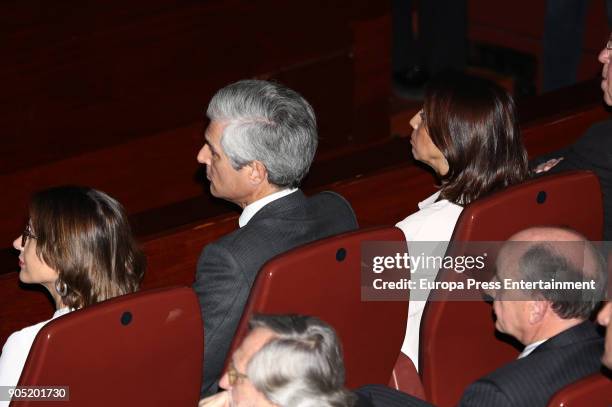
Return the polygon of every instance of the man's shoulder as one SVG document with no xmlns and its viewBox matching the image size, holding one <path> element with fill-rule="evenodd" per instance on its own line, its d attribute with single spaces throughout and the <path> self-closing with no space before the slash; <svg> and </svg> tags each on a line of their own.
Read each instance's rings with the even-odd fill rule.
<svg viewBox="0 0 612 407">
<path fill-rule="evenodd" d="M 309 203 L 313 211 L 324 213 L 339 219 L 337 221 L 347 222 L 353 224 L 357 227 L 357 222 L 355 213 L 350 203 L 341 195 L 332 191 L 323 191 L 308 198 Z"/>
<path fill-rule="evenodd" d="M 332 233 L 338 233 L 357 228 L 357 219 L 349 202 L 343 196 L 331 191 L 324 191 L 308 197 L 299 190 L 291 194 L 270 203 L 260 210 L 243 229 L 248 231 L 289 227 L 293 224 L 307 228 L 316 228 L 321 230 L 323 234 L 328 234 L 327 229 Z"/>
<path fill-rule="evenodd" d="M 541 405 L 535 402 L 540 398 L 544 403 L 559 389 L 565 385 L 597 371 L 600 366 L 600 359 L 603 348 L 603 338 L 593 330 L 593 323 L 587 322 L 563 332 L 545 342 L 529 355 L 523 358 L 512 361 L 480 379 L 471 386 L 472 397 L 478 397 L 475 390 L 495 387 L 499 393 L 503 394 L 514 402 L 519 403 L 525 400 L 532 400 L 535 405 Z M 564 372 L 563 376 L 558 375 L 560 371 Z"/>
<path fill-rule="evenodd" d="M 597 369 L 600 364 L 599 360 L 602 352 L 604 340 L 591 322 L 588 321 L 561 333 L 543 343 L 527 356 L 513 361 L 503 366 L 486 376 L 488 379 L 499 383 L 515 381 L 515 377 L 530 377 L 551 375 L 551 379 L 560 368 L 567 372 L 575 371 L 578 376 Z"/>
<path fill-rule="evenodd" d="M 348 201 L 341 195 L 333 191 L 323 191 L 309 197 L 308 199 L 311 203 L 319 205 L 320 204 L 332 204 L 352 211 L 352 207 Z"/>
<path fill-rule="evenodd" d="M 238 260 L 250 260 L 254 257 L 263 257 L 268 258 L 302 244 L 333 235 L 353 230 L 358 227 L 355 215 L 349 203 L 339 194 L 328 191 L 322 192 L 307 198 L 298 190 L 295 196 L 290 195 L 273 202 L 265 207 L 252 218 L 247 225 L 232 232 L 207 245 L 212 249 L 230 254 Z"/>
<path fill-rule="evenodd" d="M 267 216 L 281 215 L 287 213 L 300 213 L 304 216 L 311 216 L 313 212 L 322 213 L 326 213 L 332 215 L 343 215 L 354 219 L 355 217 L 352 207 L 348 201 L 341 195 L 332 191 L 323 191 L 310 196 L 305 196 L 301 190 L 297 191 L 270 203 L 261 210 L 262 215 Z"/>
</svg>

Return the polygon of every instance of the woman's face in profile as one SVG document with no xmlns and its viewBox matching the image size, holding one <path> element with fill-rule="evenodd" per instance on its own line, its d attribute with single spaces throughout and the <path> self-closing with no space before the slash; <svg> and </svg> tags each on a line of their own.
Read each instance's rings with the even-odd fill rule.
<svg viewBox="0 0 612 407">
<path fill-rule="evenodd" d="M 38 283 L 46 286 L 50 289 L 52 289 L 58 277 L 58 273 L 44 262 L 36 253 L 36 232 L 32 229 L 30 224 L 28 224 L 23 234 L 13 241 L 14 248 L 20 251 L 19 258 L 19 264 L 20 268 L 19 277 L 20 281 L 24 283 Z"/>
<path fill-rule="evenodd" d="M 414 158 L 432 167 L 438 174 L 445 175 L 448 171 L 448 164 L 442 153 L 433 142 L 430 137 L 425 124 L 425 116 L 423 110 L 421 110 L 413 116 L 410 122 L 413 131 L 411 137 L 412 153 Z"/>
</svg>

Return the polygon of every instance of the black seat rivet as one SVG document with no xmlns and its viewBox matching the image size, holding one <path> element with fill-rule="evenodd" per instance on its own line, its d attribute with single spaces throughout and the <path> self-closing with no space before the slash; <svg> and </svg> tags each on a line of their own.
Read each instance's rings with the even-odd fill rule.
<svg viewBox="0 0 612 407">
<path fill-rule="evenodd" d="M 542 204 L 546 201 L 547 197 L 547 195 L 545 191 L 541 191 L 539 192 L 538 192 L 536 200 L 538 204 Z"/>
<path fill-rule="evenodd" d="M 346 249 L 342 248 L 341 248 L 337 250 L 336 255 L 336 260 L 340 262 L 343 261 L 346 257 Z"/>
<path fill-rule="evenodd" d="M 120 318 L 121 324 L 125 326 L 130 324 L 132 320 L 132 313 L 128 311 L 125 311 L 121 316 L 121 320 Z"/>
</svg>

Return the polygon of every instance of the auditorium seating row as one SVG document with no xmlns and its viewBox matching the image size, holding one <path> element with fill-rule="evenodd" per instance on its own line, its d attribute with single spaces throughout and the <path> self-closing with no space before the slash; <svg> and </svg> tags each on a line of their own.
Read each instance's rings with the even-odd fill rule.
<svg viewBox="0 0 612 407">
<path fill-rule="evenodd" d="M 355 271 L 361 240 L 404 240 L 395 228 L 379 228 L 315 243 L 297 252 L 298 263 L 292 252 L 271 262 L 257 280 L 243 319 L 253 312 L 299 312 L 318 315 L 335 326 L 344 342 L 349 386 L 371 383 L 387 383 L 391 375 L 394 387 L 425 397 L 440 406 L 451 405 L 457 400 L 466 384 L 517 354 L 514 347 L 493 337 L 490 309 L 486 303 L 430 303 L 425 319 L 437 321 L 439 326 L 425 324 L 422 329 L 422 338 L 431 337 L 422 346 L 422 375 L 418 376 L 413 367 L 397 358 L 404 332 L 403 324 L 391 322 L 405 320 L 406 302 L 359 302 L 360 284 Z M 104 304 L 90 308 L 110 317 L 109 322 L 99 324 L 108 328 L 103 336 L 95 335 L 77 343 L 56 339 L 70 350 L 84 349 L 74 354 L 90 353 L 87 343 L 96 343 L 96 337 L 108 340 L 115 327 L 130 337 L 116 336 L 122 342 L 153 335 L 162 339 L 161 343 L 141 347 L 147 355 L 171 355 L 176 347 L 191 350 L 171 359 L 179 362 L 182 373 L 191 377 L 191 383 L 199 382 L 202 342 L 197 303 L 188 289 L 154 291 L 150 288 L 191 283 L 198 253 L 204 244 L 235 229 L 235 216 L 222 216 L 192 227 L 174 230 L 149 238 L 144 244 L 150 264 L 142 293 L 133 297 L 146 304 L 160 294 L 168 297 L 153 300 L 161 307 L 177 303 L 171 318 L 167 309 L 159 312 L 169 318 L 155 320 L 159 328 L 131 324 L 149 317 L 140 317 L 136 304 L 127 306 L 121 301 L 132 301 L 126 298 L 112 300 L 107 304 L 120 304 L 112 311 L 105 311 Z M 343 194 L 352 202 L 362 226 L 391 224 L 405 216 L 417 201 L 433 191 L 433 176 L 419 168 L 407 164 L 335 184 L 331 188 Z M 543 154 L 571 142 L 593 122 L 602 119 L 602 110 L 593 107 L 579 110 L 562 118 L 540 122 L 525 131 L 525 138 L 531 155 Z M 30 313 L 33 323 L 47 318 L 53 312 L 43 293 L 26 291 L 18 287 L 16 274 L 0 275 L 0 292 L 7 294 L 0 296 L 4 335 L 29 323 L 22 318 Z M 501 204 L 522 209 L 536 218 L 523 219 L 527 224 L 534 219 L 542 222 L 555 213 L 547 210 L 553 202 L 577 203 L 563 197 L 568 191 L 592 194 L 595 187 L 592 176 L 578 173 L 569 181 L 554 177 L 546 192 L 545 206 L 537 203 L 536 189 L 541 198 L 541 180 L 517 187 L 526 207 L 517 206 L 509 201 L 501 200 Z M 455 233 L 454 239 L 504 239 L 519 226 L 517 217 L 503 217 L 509 224 L 495 230 L 494 236 L 470 227 L 474 222 L 498 224 L 501 217 L 494 217 L 495 223 L 483 218 L 488 201 L 498 205 L 493 197 L 475 203 L 465 211 Z M 459 359 L 449 364 L 448 350 L 456 347 L 457 331 L 433 336 L 446 328 L 453 330 L 456 313 L 479 315 L 469 322 L 474 325 L 473 330 L 461 329 L 461 337 L 470 339 L 475 346 L 466 349 L 466 355 L 479 355 L 468 363 Z M 601 225 L 601 218 L 591 216 L 602 209 L 574 210 L 563 221 L 597 241 L 596 223 Z M 131 357 L 138 358 L 138 349 L 128 347 L 112 350 L 119 358 L 109 358 L 109 351 L 100 352 L 104 369 L 114 371 L 113 363 L 127 364 Z M 294 292 L 296 287 L 302 288 L 313 282 L 330 287 L 342 287 L 343 292 L 317 288 L 314 293 L 300 292 L 301 294 L 275 300 L 270 294 L 277 292 Z M 323 267 L 308 267 L 299 274 L 302 280 L 288 279 L 282 271 L 287 261 L 292 269 L 322 261 Z M 143 368 L 129 374 L 152 384 L 155 378 L 143 380 L 155 371 L 137 359 L 130 364 Z M 61 380 L 75 384 L 72 397 L 78 401 L 78 394 L 91 398 L 91 388 L 81 386 L 74 375 Z M 169 339 L 162 324 L 177 323 L 176 331 L 186 333 Z M 37 368 L 34 376 L 23 375 L 23 381 L 37 382 L 48 369 Z M 366 334 L 356 320 L 377 321 Z M 197 398 L 197 391 L 183 389 L 182 393 L 190 400 Z M 234 348 L 245 332 L 244 322 L 237 332 Z M 116 389 L 117 399 L 130 400 L 124 390 Z M 42 355 L 55 348 L 49 344 L 35 360 L 46 360 Z M 164 379 L 171 388 L 180 385 L 164 375 Z M 168 368 L 172 378 L 181 377 L 177 370 Z M 390 189 L 411 192 L 391 196 Z M 168 299 L 176 294 L 165 294 L 179 292 L 184 300 Z M 483 349 L 492 349 L 490 357 L 483 357 Z M 312 275 L 318 270 L 326 270 L 326 276 Z M 589 214 L 581 219 L 573 219 L 576 213 Z M 173 395 L 176 404 L 181 405 L 183 399 Z M 426 368 L 441 362 L 444 368 Z M 566 182 L 575 182 L 576 188 L 568 188 Z M 83 371 L 83 365 L 66 371 Z M 135 326 L 148 332 L 129 331 Z M 55 357 L 65 354 L 59 347 Z M 352 319 L 343 314 L 351 310 Z M 597 199 L 582 204 L 597 204 Z M 149 303 L 144 309 L 153 311 Z M 320 261 L 308 256 L 320 256 Z M 478 216 L 470 216 L 475 210 Z"/>
<path fill-rule="evenodd" d="M 318 241 L 278 256 L 266 264 L 257 277 L 232 345 L 234 350 L 246 335 L 248 318 L 255 313 L 298 313 L 318 316 L 335 327 L 343 344 L 348 386 L 352 388 L 371 383 L 387 383 L 395 366 L 395 383 L 399 389 L 420 395 L 439 407 L 454 406 L 467 384 L 518 356 L 518 350 L 503 339 L 495 336 L 490 305 L 483 301 L 444 302 L 445 293 L 431 292 L 421 326 L 420 377 L 411 366 L 399 366 L 398 357 L 404 334 L 408 308 L 406 301 L 362 301 L 362 268 L 371 269 L 372 259 L 363 255 L 363 243 L 377 241 L 406 243 L 402 231 L 392 227 L 365 229 Z M 90 405 L 194 405 L 198 397 L 203 345 L 198 303 L 194 293 L 188 288 L 145 290 L 146 291 L 101 303 L 51 322 L 42 329 L 35 342 L 20 381 L 21 386 L 45 383 L 70 383 L 70 401 Z M 601 240 L 603 223 L 601 194 L 597 178 L 592 172 L 572 172 L 542 177 L 508 189 L 468 205 L 461 215 L 452 237 L 455 242 L 504 240 L 517 231 L 533 225 L 555 225 L 571 227 L 593 240 Z M 612 387 L 608 377 L 594 375 L 559 392 L 548 406 L 604 406 L 612 402 Z M 440 279 L 465 279 L 465 274 L 441 273 Z M 462 245 L 454 245 L 450 255 L 462 255 Z M 578 193 L 585 199 L 571 199 Z M 14 406 L 30 405 L 21 401 Z"/>
<path fill-rule="evenodd" d="M 434 192 L 434 178 L 431 173 L 413 164 L 406 159 L 406 163 L 393 165 L 389 168 L 358 174 L 345 180 L 309 189 L 306 193 L 313 193 L 325 189 L 333 190 L 345 196 L 352 204 L 361 227 L 393 224 L 415 210 L 419 201 Z M 143 288 L 164 287 L 179 284 L 189 284 L 193 281 L 196 262 L 202 247 L 209 242 L 233 230 L 237 225 L 236 217 L 233 213 L 209 217 L 202 208 L 202 219 L 181 227 L 168 227 L 161 231 L 153 228 L 148 235 L 140 238 L 149 261 Z M 4 343 L 10 333 L 43 320 L 53 313 L 52 304 L 47 299 L 43 289 L 19 284 L 17 272 L 11 271 L 17 269 L 15 252 L 11 250 L 0 257 L 0 333 L 0 343 Z M 526 145 L 531 156 L 537 156 L 566 146 L 582 134 L 592 123 L 605 119 L 608 114 L 602 107 L 600 101 L 596 104 L 579 105 L 572 110 L 531 121 L 523 130 Z M 173 216 L 162 210 L 149 213 L 147 223 L 160 223 Z M 400 153 L 407 156 L 410 150 L 408 141 L 400 145 L 396 140 L 391 146 L 395 150 L 401 147 Z M 373 152 L 367 156 L 359 154 L 358 158 L 365 160 L 378 153 Z M 184 208 L 179 207 L 177 212 L 184 212 Z"/>
</svg>

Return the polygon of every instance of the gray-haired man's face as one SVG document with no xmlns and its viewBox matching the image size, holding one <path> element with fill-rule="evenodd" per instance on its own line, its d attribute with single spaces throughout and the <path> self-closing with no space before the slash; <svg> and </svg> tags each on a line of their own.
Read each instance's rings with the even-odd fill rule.
<svg viewBox="0 0 612 407">
<path fill-rule="evenodd" d="M 252 187 L 249 182 L 248 169 L 247 165 L 239 170 L 233 168 L 229 159 L 223 150 L 221 143 L 221 138 L 226 125 L 221 122 L 212 121 L 206 129 L 205 138 L 205 143 L 198 153 L 197 157 L 197 161 L 202 164 L 206 165 L 206 176 L 210 183 L 210 191 L 213 196 L 233 202 L 240 205 L 252 191 Z"/>
</svg>

